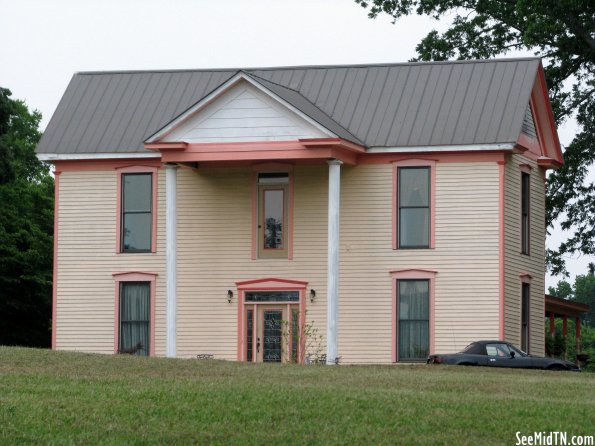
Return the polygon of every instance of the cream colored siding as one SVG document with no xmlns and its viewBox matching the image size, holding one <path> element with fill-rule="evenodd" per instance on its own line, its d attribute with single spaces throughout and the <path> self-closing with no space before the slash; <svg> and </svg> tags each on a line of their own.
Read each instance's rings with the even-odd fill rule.
<svg viewBox="0 0 595 446">
<path fill-rule="evenodd" d="M 308 319 L 312 320 L 321 333 L 325 333 L 326 321 L 326 257 L 327 167 L 295 167 L 294 259 L 251 259 L 251 202 L 253 183 L 253 172 L 248 169 L 215 169 L 181 170 L 178 174 L 178 341 L 177 352 L 179 356 L 191 356 L 200 353 L 214 353 L 216 358 L 237 359 L 237 292 L 235 282 L 269 277 L 307 281 L 309 288 L 314 288 L 319 296 L 313 304 L 307 303 Z M 229 288 L 235 292 L 231 305 L 226 301 Z"/>
<path fill-rule="evenodd" d="M 116 254 L 117 175 L 115 171 L 100 171 L 64 172 L 60 174 L 59 187 L 58 266 L 56 348 L 60 350 L 74 350 L 103 353 L 114 353 L 115 297 L 115 283 L 112 274 L 116 272 L 136 271 L 157 273 L 156 286 L 156 354 L 163 354 L 165 346 L 165 331 L 164 232 L 164 176 L 160 171 L 158 186 L 157 252 L 144 254 Z"/>
<path fill-rule="evenodd" d="M 391 362 L 393 327 L 391 270 L 417 268 L 436 270 L 435 317 L 435 344 L 437 353 L 459 350 L 475 339 L 498 338 L 499 279 L 499 172 L 497 163 L 437 163 L 436 168 L 436 249 L 392 250 L 392 164 L 342 166 L 339 328 L 339 353 L 344 363 Z M 313 304 L 307 297 L 307 317 L 325 338 L 326 332 L 326 287 L 328 170 L 326 166 L 295 166 L 294 173 L 293 259 L 251 259 L 251 239 L 253 172 L 250 168 L 180 168 L 178 172 L 177 284 L 177 355 L 189 358 L 200 353 L 213 353 L 216 358 L 235 360 L 237 353 L 237 281 L 265 278 L 293 279 L 308 282 L 308 291 L 315 288 L 317 296 Z M 116 172 L 98 172 L 62 173 L 60 180 L 60 236 L 58 283 L 57 348 L 112 353 L 113 347 L 114 311 L 114 272 L 141 271 L 157 273 L 156 354 L 163 355 L 165 350 L 164 175 L 160 172 L 157 254 L 115 254 L 116 232 Z M 227 303 L 227 289 L 235 292 L 232 304 Z"/>
<path fill-rule="evenodd" d="M 391 362 L 392 323 L 391 304 L 392 282 L 389 275 L 390 270 L 416 268 L 436 270 L 435 319 L 435 345 L 437 353 L 460 350 L 471 341 L 480 338 L 498 338 L 498 167 L 496 163 L 436 163 L 436 249 L 392 250 L 392 166 L 387 164 L 343 167 L 341 205 L 341 245 L 339 351 L 344 362 Z"/>
<path fill-rule="evenodd" d="M 532 275 L 530 303 L 530 353 L 538 355 L 544 355 L 544 298 L 545 286 L 544 282 L 545 268 L 545 187 L 541 168 L 533 161 L 521 155 L 512 155 L 508 160 L 505 170 L 505 337 L 509 341 L 520 347 L 521 335 L 521 285 L 520 274 L 526 273 Z M 530 177 L 530 255 L 521 254 L 521 175 L 520 164 L 527 164 L 532 166 Z"/>
</svg>

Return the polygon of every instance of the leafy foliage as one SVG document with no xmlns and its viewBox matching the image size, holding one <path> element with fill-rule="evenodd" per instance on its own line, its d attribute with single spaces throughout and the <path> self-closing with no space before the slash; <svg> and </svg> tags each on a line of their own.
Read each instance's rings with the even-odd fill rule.
<svg viewBox="0 0 595 446">
<path fill-rule="evenodd" d="M 42 115 L 36 111 L 30 113 L 23 102 L 11 99 L 9 90 L 0 87 L 0 204 L 0 290 L 0 344 L 48 347 L 50 340 L 53 241 L 53 180 L 47 167 L 36 158 L 34 150 L 41 135 L 37 129 Z"/>
<path fill-rule="evenodd" d="M 572 286 L 568 281 L 562 280 L 558 282 L 555 288 L 550 286 L 548 289 L 548 293 L 553 296 L 565 299 L 571 298 L 573 295 L 573 291 Z"/>
<path fill-rule="evenodd" d="M 548 250 L 547 256 L 548 266 L 553 274 L 566 273 L 563 256 L 574 253 L 595 255 L 595 185 L 587 180 L 588 168 L 595 162 L 595 2 L 586 0 L 354 0 L 369 11 L 369 18 L 375 18 L 384 12 L 395 20 L 411 14 L 425 15 L 438 20 L 451 20 L 449 29 L 443 33 L 433 30 L 417 45 L 418 60 L 433 60 L 489 58 L 515 50 L 532 50 L 546 61 L 546 77 L 555 118 L 559 125 L 570 116 L 575 117 L 581 129 L 565 150 L 565 165 L 548 177 L 547 222 L 550 227 L 559 218 L 563 229 L 571 229 L 575 232 L 554 251 Z"/>
<path fill-rule="evenodd" d="M 549 356 L 575 361 L 577 353 L 576 349 L 575 322 L 572 318 L 568 320 L 568 334 L 565 339 L 563 335 L 563 322 L 560 318 L 555 321 L 555 330 L 553 338 L 549 332 L 549 322 L 546 322 L 545 338 L 546 344 L 546 354 Z M 587 355 L 589 359 L 585 362 L 581 362 L 581 370 L 595 373 L 595 327 L 590 327 L 582 323 L 581 327 L 580 346 L 579 353 Z"/>
<path fill-rule="evenodd" d="M 559 281 L 556 287 L 557 288 L 549 287 L 549 294 L 559 297 L 586 304 L 590 306 L 590 310 L 583 316 L 583 323 L 595 329 L 595 273 L 590 271 L 588 274 L 576 276 L 574 284 L 571 288 L 569 283 L 565 281 Z"/>
</svg>

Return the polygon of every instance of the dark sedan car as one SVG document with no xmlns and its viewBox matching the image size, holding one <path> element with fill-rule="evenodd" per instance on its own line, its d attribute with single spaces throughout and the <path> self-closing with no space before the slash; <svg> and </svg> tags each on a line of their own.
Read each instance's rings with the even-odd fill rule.
<svg viewBox="0 0 595 446">
<path fill-rule="evenodd" d="M 520 350 L 509 343 L 501 341 L 479 341 L 469 344 L 461 353 L 449 354 L 435 354 L 428 356 L 427 364 L 442 364 L 459 365 L 480 366 L 535 369 L 580 371 L 580 368 L 575 364 L 571 362 L 553 358 L 537 357 L 529 355 Z"/>
</svg>

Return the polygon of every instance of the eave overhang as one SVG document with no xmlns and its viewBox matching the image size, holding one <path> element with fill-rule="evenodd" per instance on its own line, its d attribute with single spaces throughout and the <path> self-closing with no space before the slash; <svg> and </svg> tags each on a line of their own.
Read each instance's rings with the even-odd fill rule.
<svg viewBox="0 0 595 446">
<path fill-rule="evenodd" d="M 545 294 L 545 312 L 563 316 L 578 317 L 583 313 L 589 311 L 590 307 L 589 305 L 556 297 Z"/>
<path fill-rule="evenodd" d="M 526 151 L 526 154 L 537 160 L 539 165 L 547 169 L 556 169 L 562 166 L 564 161 L 549 96 L 543 67 L 540 62 L 537 72 L 533 88 L 531 92 L 529 105 L 532 111 L 537 137 L 534 138 L 520 132 L 515 146 L 520 150 Z"/>
<path fill-rule="evenodd" d="M 316 138 L 284 141 L 242 142 L 218 143 L 200 143 L 196 144 L 181 142 L 170 143 L 166 142 L 145 143 L 146 150 L 160 151 L 162 163 L 182 163 L 189 162 L 204 163 L 250 161 L 272 161 L 311 160 L 323 162 L 328 159 L 337 159 L 351 165 L 357 164 L 358 154 L 364 153 L 366 148 L 340 138 Z"/>
</svg>

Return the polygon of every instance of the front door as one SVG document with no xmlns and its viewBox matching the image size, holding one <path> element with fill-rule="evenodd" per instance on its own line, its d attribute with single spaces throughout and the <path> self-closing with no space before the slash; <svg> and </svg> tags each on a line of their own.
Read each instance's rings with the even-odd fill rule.
<svg viewBox="0 0 595 446">
<path fill-rule="evenodd" d="M 256 357 L 258 362 L 284 362 L 286 352 L 284 338 L 284 321 L 287 321 L 286 309 L 282 307 L 277 307 L 265 305 L 259 305 L 257 314 L 256 327 L 257 337 L 256 342 L 257 352 Z"/>
<path fill-rule="evenodd" d="M 304 346 L 304 340 L 300 333 L 301 325 L 305 315 L 305 308 L 303 300 L 303 290 L 287 290 L 251 291 L 241 292 L 238 304 L 240 309 L 238 329 L 238 359 L 250 362 L 286 362 L 299 363 L 303 362 Z"/>
<path fill-rule="evenodd" d="M 297 305 L 269 304 L 259 304 L 255 305 L 246 305 L 244 318 L 246 334 L 245 338 L 245 360 L 252 362 L 298 362 L 298 344 L 299 340 L 298 331 L 299 310 Z"/>
</svg>

